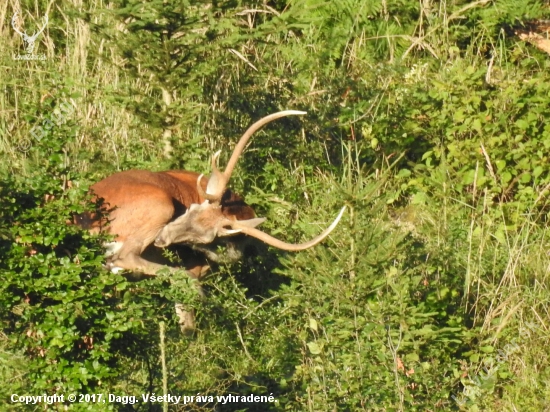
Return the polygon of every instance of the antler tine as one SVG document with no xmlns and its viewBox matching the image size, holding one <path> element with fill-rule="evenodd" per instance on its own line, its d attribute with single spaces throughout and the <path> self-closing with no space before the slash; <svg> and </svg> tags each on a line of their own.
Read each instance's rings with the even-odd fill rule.
<svg viewBox="0 0 550 412">
<path fill-rule="evenodd" d="M 44 25 L 35 33 L 30 37 L 36 39 L 36 37 L 43 32 L 48 23 L 48 17 L 46 14 L 44 17 Z"/>
<path fill-rule="evenodd" d="M 197 180 L 197 188 L 199 195 L 205 199 L 210 201 L 214 203 L 220 203 L 223 192 L 219 194 L 215 191 L 220 182 L 223 182 L 224 178 L 223 174 L 219 170 L 217 166 L 217 161 L 221 153 L 221 149 L 212 156 L 211 161 L 212 174 L 207 185 L 207 189 L 208 190 L 204 191 L 201 184 L 201 181 L 204 176 L 202 173 Z M 227 182 L 225 182 L 224 185 L 225 186 Z"/>
<path fill-rule="evenodd" d="M 19 13 L 17 12 L 15 12 L 12 18 L 11 23 L 12 21 L 12 26 L 15 32 L 22 36 L 25 34 L 23 33 L 17 29 L 16 24 L 16 20 L 18 16 Z"/>
<path fill-rule="evenodd" d="M 314 246 L 322 241 L 332 232 L 339 222 L 347 206 L 344 206 L 340 211 L 338 215 L 331 225 L 320 234 L 311 240 L 301 244 L 292 244 L 284 242 L 269 235 L 255 228 L 240 224 L 238 221 L 231 221 L 227 223 L 233 230 L 237 230 L 241 233 L 243 233 L 260 240 L 269 245 L 287 251 L 300 251 Z"/>
<path fill-rule="evenodd" d="M 207 194 L 203 189 L 201 184 L 202 178 L 205 176 L 202 174 L 198 177 L 197 182 L 197 190 L 199 194 L 202 198 L 207 200 L 212 201 L 214 200 L 211 195 Z"/>
</svg>

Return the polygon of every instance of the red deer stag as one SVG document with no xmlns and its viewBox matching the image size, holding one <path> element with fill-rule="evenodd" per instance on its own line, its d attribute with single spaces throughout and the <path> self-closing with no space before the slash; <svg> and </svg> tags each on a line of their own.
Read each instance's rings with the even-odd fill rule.
<svg viewBox="0 0 550 412">
<path fill-rule="evenodd" d="M 234 238 L 238 242 L 242 242 L 244 234 L 277 248 L 289 251 L 299 251 L 313 246 L 325 239 L 338 223 L 344 211 L 345 206 L 331 225 L 320 234 L 308 242 L 300 244 L 289 244 L 275 238 L 255 228 L 266 219 L 256 218 L 253 209 L 226 187 L 238 159 L 253 133 L 269 122 L 285 116 L 306 114 L 304 112 L 288 110 L 269 115 L 256 122 L 245 132 L 236 146 L 224 172 L 220 172 L 216 166 L 220 151 L 212 156 L 212 174 L 208 180 L 196 173 L 185 171 L 152 172 L 141 170 L 132 170 L 116 173 L 95 184 L 91 188 L 97 199 L 102 199 L 102 210 L 108 212 L 108 225 L 104 226 L 105 220 L 89 214 L 79 216 L 79 225 L 97 232 L 103 230 L 116 236 L 115 241 L 107 247 L 108 267 L 115 272 L 123 269 L 152 276 L 167 266 L 145 259 L 142 255 L 147 247 L 154 242 L 154 246 L 165 247 L 171 244 L 186 244 L 203 253 L 207 259 L 198 259 L 191 257 L 182 263 L 192 278 L 199 278 L 208 267 L 207 258 L 216 262 L 216 241 Z M 240 234 L 240 238 L 233 237 Z"/>
<path fill-rule="evenodd" d="M 116 173 L 95 184 L 91 188 L 97 198 L 103 200 L 103 206 L 109 208 L 109 224 L 105 229 L 116 236 L 115 243 L 108 245 L 109 267 L 114 270 L 124 269 L 153 276 L 165 266 L 144 259 L 141 255 L 153 241 L 156 246 L 163 247 L 176 243 L 182 243 L 196 247 L 207 246 L 218 238 L 231 236 L 241 233 L 258 239 L 277 248 L 290 251 L 297 251 L 309 248 L 321 242 L 335 228 L 343 213 L 345 206 L 331 225 L 311 241 L 301 244 L 291 244 L 283 242 L 255 228 L 265 220 L 256 218 L 253 209 L 226 187 L 238 159 L 252 134 L 269 122 L 285 116 L 306 114 L 304 112 L 288 110 L 269 115 L 254 123 L 243 135 L 235 148 L 224 172 L 217 170 L 216 163 L 220 151 L 212 156 L 213 172 L 207 183 L 201 174 L 185 171 L 152 172 L 141 170 L 132 170 Z M 81 217 L 81 225 L 96 231 L 102 230 L 102 221 Z M 201 273 L 191 269 L 191 275 L 196 278 Z"/>
</svg>

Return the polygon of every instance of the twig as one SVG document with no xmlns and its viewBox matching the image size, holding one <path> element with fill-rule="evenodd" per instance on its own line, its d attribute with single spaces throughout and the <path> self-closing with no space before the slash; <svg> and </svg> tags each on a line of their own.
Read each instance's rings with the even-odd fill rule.
<svg viewBox="0 0 550 412">
<path fill-rule="evenodd" d="M 241 331 L 237 323 L 235 323 L 236 329 L 240 340 L 243 347 L 245 353 L 248 358 L 252 361 L 254 361 L 252 357 L 250 355 L 248 351 L 242 336 Z"/>
<path fill-rule="evenodd" d="M 495 57 L 494 53 L 491 53 L 491 58 L 489 62 L 487 72 L 485 78 L 485 80 L 487 84 L 491 84 L 491 75 Z"/>
<path fill-rule="evenodd" d="M 166 365 L 165 346 L 165 324 L 162 320 L 159 324 L 160 342 L 161 359 L 162 369 L 162 375 L 163 395 L 168 395 L 168 388 L 167 369 Z M 167 400 L 164 400 L 163 407 L 163 412 L 168 412 L 168 405 Z"/>
<path fill-rule="evenodd" d="M 258 71 L 258 69 L 247 59 L 240 53 L 237 51 L 231 48 L 230 47 L 229 51 L 234 54 L 246 63 L 256 71 Z"/>
<path fill-rule="evenodd" d="M 269 13 L 273 14 L 273 11 L 271 10 L 253 9 L 247 9 L 237 13 L 235 14 L 239 16 L 241 15 L 245 15 L 255 13 Z"/>
<path fill-rule="evenodd" d="M 455 12 L 451 14 L 447 20 L 448 21 L 463 17 L 462 14 L 466 11 L 472 8 L 478 7 L 479 6 L 483 6 L 493 0 L 480 0 L 475 2 L 474 2 L 467 5 Z"/>
<path fill-rule="evenodd" d="M 484 156 L 485 157 L 488 169 L 492 177 L 496 184 L 497 180 L 496 175 L 495 175 L 493 167 L 488 154 L 482 143 L 480 143 L 482 153 Z"/>
</svg>

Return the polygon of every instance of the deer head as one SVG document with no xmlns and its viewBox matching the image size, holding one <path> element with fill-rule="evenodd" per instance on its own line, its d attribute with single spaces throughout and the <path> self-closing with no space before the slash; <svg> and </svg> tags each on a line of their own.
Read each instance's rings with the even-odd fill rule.
<svg viewBox="0 0 550 412">
<path fill-rule="evenodd" d="M 252 125 L 243 135 L 236 146 L 232 154 L 224 172 L 219 171 L 216 163 L 221 151 L 216 152 L 212 157 L 212 172 L 205 192 L 201 186 L 202 174 L 197 178 L 197 189 L 202 198 L 207 199 L 201 204 L 194 204 L 190 206 L 186 213 L 163 227 L 155 241 L 155 246 L 164 247 L 176 243 L 183 243 L 193 245 L 203 245 L 211 243 L 216 239 L 240 234 L 244 234 L 259 239 L 267 244 L 280 249 L 290 251 L 297 251 L 309 248 L 319 243 L 328 236 L 338 223 L 346 207 L 343 207 L 333 223 L 319 235 L 308 242 L 300 244 L 292 244 L 281 241 L 255 228 L 266 219 L 258 218 L 246 220 L 236 220 L 224 215 L 221 204 L 222 198 L 234 168 L 248 141 L 253 134 L 264 125 L 276 119 L 291 115 L 302 115 L 306 112 L 289 110 L 272 114 L 261 119 Z"/>
</svg>

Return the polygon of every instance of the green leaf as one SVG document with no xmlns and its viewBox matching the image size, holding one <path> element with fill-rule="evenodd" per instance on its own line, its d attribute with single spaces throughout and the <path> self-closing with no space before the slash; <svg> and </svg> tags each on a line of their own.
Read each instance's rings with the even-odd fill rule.
<svg viewBox="0 0 550 412">
<path fill-rule="evenodd" d="M 319 355 L 321 352 L 321 347 L 315 342 L 308 342 L 307 345 L 310 352 L 314 355 Z"/>
<path fill-rule="evenodd" d="M 419 355 L 416 353 L 410 353 L 406 355 L 405 356 L 406 361 L 411 362 L 415 362 L 419 361 Z"/>
<path fill-rule="evenodd" d="M 489 345 L 485 346 L 482 346 L 479 348 L 481 352 L 486 353 L 493 353 L 494 351 L 494 347 Z"/>
<path fill-rule="evenodd" d="M 506 184 L 510 182 L 512 179 L 512 175 L 510 172 L 506 171 L 502 173 L 501 174 L 500 176 L 502 183 Z"/>
<path fill-rule="evenodd" d="M 314 330 L 316 332 L 318 331 L 318 327 L 317 322 L 315 319 L 311 318 L 309 320 L 309 325 L 310 329 Z"/>
</svg>

